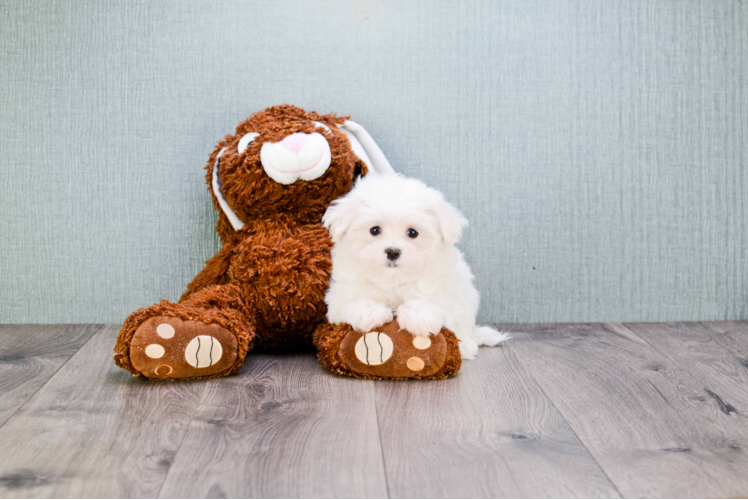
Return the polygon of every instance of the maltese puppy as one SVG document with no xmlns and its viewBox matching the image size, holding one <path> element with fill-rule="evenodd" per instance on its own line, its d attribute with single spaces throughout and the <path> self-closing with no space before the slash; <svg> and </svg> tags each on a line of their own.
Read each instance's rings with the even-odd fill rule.
<svg viewBox="0 0 748 500">
<path fill-rule="evenodd" d="M 323 224 L 328 229 L 334 245 L 332 252 L 332 278 L 325 299 L 328 308 L 327 317 L 331 324 L 346 323 L 360 331 L 367 332 L 396 318 L 400 326 L 415 335 L 430 335 L 438 333 L 444 325 L 453 331 L 460 342 L 460 351 L 463 359 L 475 359 L 479 345 L 493 346 L 509 338 L 507 334 L 499 332 L 489 327 L 475 325 L 480 296 L 473 284 L 473 276 L 460 251 L 455 247 L 467 222 L 460 212 L 445 200 L 442 194 L 419 181 L 394 174 L 362 177 L 347 195 L 332 202 L 323 218 Z"/>
</svg>

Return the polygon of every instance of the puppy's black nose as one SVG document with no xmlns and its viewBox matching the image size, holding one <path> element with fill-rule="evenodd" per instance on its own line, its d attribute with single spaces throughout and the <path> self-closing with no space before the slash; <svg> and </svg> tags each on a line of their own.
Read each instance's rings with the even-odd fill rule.
<svg viewBox="0 0 748 500">
<path fill-rule="evenodd" d="M 384 250 L 387 255 L 387 257 L 390 261 L 394 261 L 398 259 L 401 253 L 401 250 L 397 248 L 388 248 Z"/>
</svg>

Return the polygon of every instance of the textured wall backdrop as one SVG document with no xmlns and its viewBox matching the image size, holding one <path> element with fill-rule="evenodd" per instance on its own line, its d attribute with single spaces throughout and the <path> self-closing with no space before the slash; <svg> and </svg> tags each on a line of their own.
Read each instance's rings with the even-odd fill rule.
<svg viewBox="0 0 748 500">
<path fill-rule="evenodd" d="M 203 179 L 203 166 L 216 142 L 251 112 L 286 101 L 313 110 L 350 114 L 373 134 L 397 170 L 422 179 L 445 192 L 472 222 L 461 245 L 474 269 L 483 298 L 480 321 L 548 321 L 748 319 L 748 6 L 745 1 L 433 1 L 151 1 L 111 2 L 17 0 L 0 3 L 0 322 L 119 322 L 132 310 L 162 298 L 177 299 L 190 279 L 220 246 L 214 232 L 215 217 Z"/>
</svg>

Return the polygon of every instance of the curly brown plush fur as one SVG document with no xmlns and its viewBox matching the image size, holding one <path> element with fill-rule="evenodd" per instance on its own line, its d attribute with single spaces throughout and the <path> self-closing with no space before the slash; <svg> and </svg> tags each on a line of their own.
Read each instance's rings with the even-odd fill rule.
<svg viewBox="0 0 748 500">
<path fill-rule="evenodd" d="M 192 281 L 178 303 L 165 301 L 137 311 L 125 320 L 115 348 L 115 363 L 139 376 L 146 375 L 132 365 L 130 345 L 138 327 L 151 317 L 162 316 L 219 324 L 237 337 L 239 347 L 235 362 L 228 371 L 211 375 L 218 376 L 235 372 L 241 366 L 248 351 L 253 347 L 268 349 L 292 348 L 311 344 L 313 331 L 325 318 L 324 296 L 331 272 L 330 250 L 332 245 L 320 219 L 329 203 L 350 190 L 357 175 L 366 175 L 368 167 L 353 154 L 349 140 L 337 127 L 347 118 L 308 112 L 290 105 L 281 105 L 256 113 L 238 125 L 236 132 L 218 143 L 206 166 L 206 180 L 219 216 L 217 229 L 224 246 Z M 260 149 L 264 142 L 279 142 L 289 134 L 320 132 L 314 121 L 326 124 L 331 131 L 324 133 L 331 150 L 331 165 L 322 176 L 311 181 L 300 181 L 286 185 L 275 182 L 264 172 L 260 159 Z M 219 168 L 222 194 L 246 226 L 237 231 L 230 224 L 211 188 L 213 166 L 219 153 L 225 147 Z M 248 132 L 260 133 L 242 154 L 237 151 L 238 140 Z"/>
<path fill-rule="evenodd" d="M 237 126 L 235 135 L 227 135 L 225 139 L 219 142 L 206 167 L 206 180 L 216 209 L 219 213 L 217 230 L 224 244 L 237 235 L 221 210 L 211 188 L 213 164 L 222 148 L 228 148 L 221 159 L 220 177 L 223 184 L 222 191 L 229 204 L 243 222 L 262 220 L 271 214 L 286 213 L 298 221 L 319 224 L 322 216 L 330 202 L 348 192 L 352 187 L 356 171 L 365 176 L 368 168 L 355 155 L 346 136 L 338 130 L 337 125 L 344 123 L 348 116 L 338 117 L 334 114 L 321 115 L 288 105 L 272 107 L 254 114 Z M 319 132 L 314 121 L 326 124 L 332 132 L 326 135 L 332 155 L 331 166 L 323 176 L 312 181 L 298 181 L 289 185 L 279 184 L 266 175 L 260 161 L 260 152 L 263 142 L 279 142 L 289 135 L 298 132 L 306 133 Z M 260 134 L 242 154 L 237 153 L 237 145 L 242 136 L 254 131 Z"/>
<path fill-rule="evenodd" d="M 331 274 L 331 242 L 321 220 L 330 202 L 350 191 L 357 176 L 367 175 L 367 166 L 354 154 L 348 139 L 337 127 L 348 118 L 309 112 L 287 104 L 256 113 L 238 125 L 234 135 L 228 135 L 218 143 L 207 164 L 206 180 L 219 216 L 216 228 L 224 245 L 189 285 L 178 303 L 166 301 L 135 311 L 124 322 L 115 347 L 114 362 L 138 376 L 160 379 L 214 377 L 234 373 L 241 367 L 248 351 L 255 347 L 265 349 L 286 349 L 312 345 L 315 329 L 326 322 L 324 296 Z M 330 145 L 331 163 L 327 171 L 317 179 L 284 185 L 274 181 L 264 172 L 260 157 L 262 143 L 278 143 L 291 134 L 322 132 L 313 122 L 323 122 L 331 130 L 324 135 Z M 238 340 L 230 353 L 224 345 L 218 372 L 200 371 L 199 352 L 187 356 L 186 345 L 197 337 L 210 340 L 210 344 L 197 344 L 198 351 L 214 347 L 206 324 Z M 224 148 L 219 165 L 221 193 L 245 225 L 236 231 L 222 210 L 211 188 L 214 163 Z M 316 338 L 322 354 L 340 338 L 338 329 L 321 328 Z M 260 134 L 241 154 L 237 148 L 240 138 L 250 132 Z M 186 325 L 190 338 L 181 339 L 170 325 Z M 330 369 L 342 373 L 327 356 L 320 354 L 320 360 Z M 177 346 L 183 351 L 163 354 L 162 344 Z M 445 374 L 456 372 L 454 361 L 449 362 Z M 158 323 L 167 328 L 167 337 L 156 330 Z M 206 363 L 213 363 L 214 351 L 210 351 Z M 152 355 L 155 343 L 162 355 Z M 145 358 L 150 364 L 137 363 Z"/>
</svg>

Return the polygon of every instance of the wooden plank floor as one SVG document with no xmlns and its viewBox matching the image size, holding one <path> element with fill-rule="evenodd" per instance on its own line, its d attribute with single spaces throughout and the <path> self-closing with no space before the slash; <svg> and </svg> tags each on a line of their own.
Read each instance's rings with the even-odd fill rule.
<svg viewBox="0 0 748 500">
<path fill-rule="evenodd" d="M 0 425 L 6 422 L 34 393 L 39 390 L 60 367 L 99 329 L 102 325 L 26 325 L 18 326 L 0 325 Z"/>
<path fill-rule="evenodd" d="M 113 365 L 111 354 L 118 327 L 90 325 L 0 326 L 0 497 L 532 497 L 748 497 L 748 322 L 719 323 L 498 325 L 515 336 L 505 347 L 483 348 L 477 360 L 464 363 L 457 377 L 443 382 L 376 382 L 333 376 L 319 367 L 313 354 L 251 355 L 239 376 L 205 381 L 160 383 L 138 380 Z"/>
</svg>

